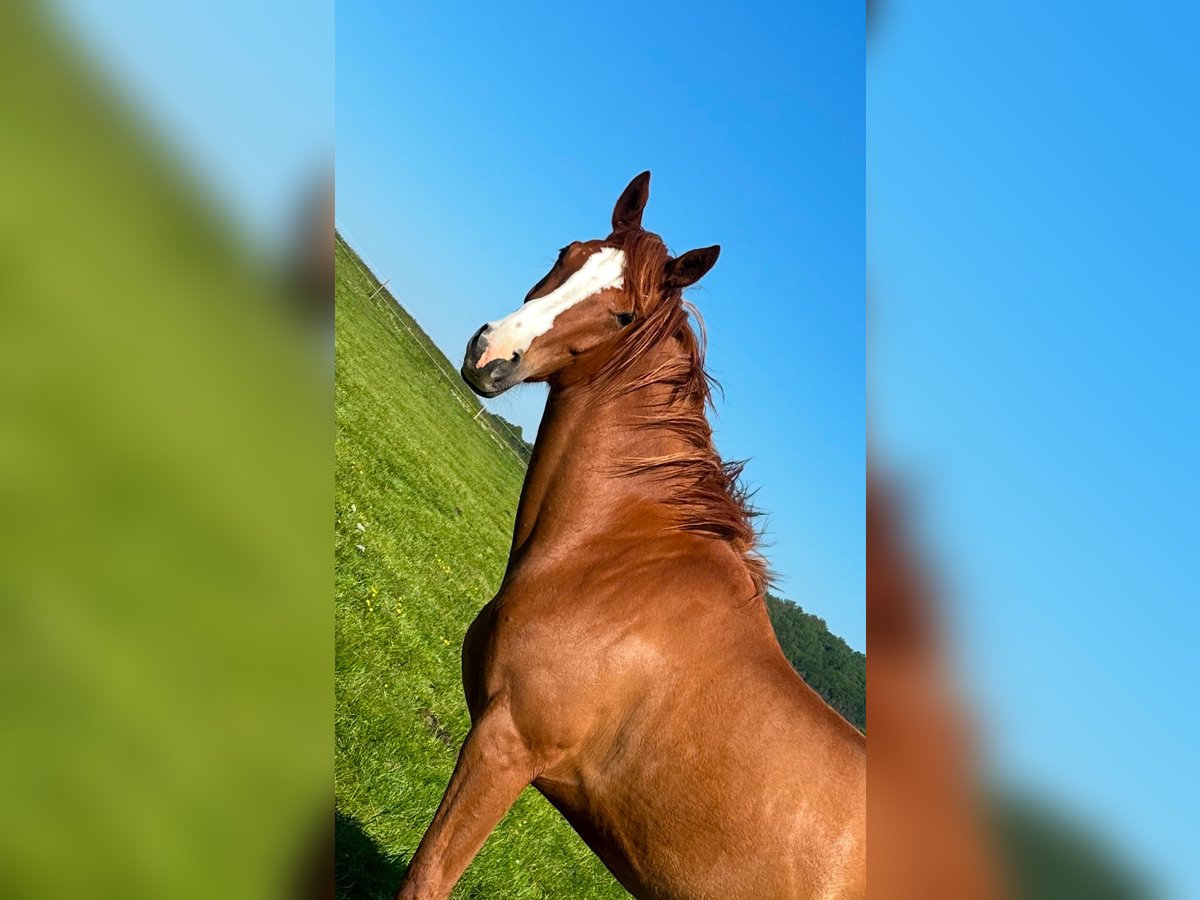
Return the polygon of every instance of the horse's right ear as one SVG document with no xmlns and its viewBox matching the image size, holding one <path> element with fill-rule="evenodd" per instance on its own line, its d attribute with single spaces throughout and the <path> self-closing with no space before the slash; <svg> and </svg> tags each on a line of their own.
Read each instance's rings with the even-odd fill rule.
<svg viewBox="0 0 1200 900">
<path fill-rule="evenodd" d="M 612 226 L 614 234 L 624 231 L 640 228 L 643 212 L 649 197 L 650 171 L 645 171 L 635 177 L 625 189 L 616 203 L 612 217 Z"/>
</svg>

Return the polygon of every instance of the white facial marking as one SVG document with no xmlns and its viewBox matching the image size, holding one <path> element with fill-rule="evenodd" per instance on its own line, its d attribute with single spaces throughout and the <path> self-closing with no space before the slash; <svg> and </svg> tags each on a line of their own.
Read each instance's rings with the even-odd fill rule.
<svg viewBox="0 0 1200 900">
<path fill-rule="evenodd" d="M 535 338 L 549 331 L 558 315 L 606 288 L 620 288 L 623 283 L 625 259 L 623 251 L 612 247 L 603 247 L 590 255 L 583 265 L 555 290 L 544 296 L 531 300 L 509 315 L 490 325 L 487 350 L 476 364 L 480 369 L 493 359 L 508 359 L 516 352 L 525 352 Z"/>
</svg>

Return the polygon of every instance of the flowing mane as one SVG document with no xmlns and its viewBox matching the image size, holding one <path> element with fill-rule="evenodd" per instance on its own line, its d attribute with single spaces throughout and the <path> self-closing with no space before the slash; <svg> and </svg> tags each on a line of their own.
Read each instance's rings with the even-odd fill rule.
<svg viewBox="0 0 1200 900">
<path fill-rule="evenodd" d="M 659 235 L 637 228 L 618 235 L 626 259 L 625 286 L 634 299 L 637 320 L 593 382 L 599 390 L 626 394 L 654 384 L 672 387 L 664 403 L 645 417 L 645 428 L 666 428 L 682 439 L 685 448 L 668 456 L 620 460 L 618 466 L 623 475 L 646 475 L 673 486 L 667 502 L 677 517 L 675 528 L 724 539 L 735 549 L 748 569 L 759 598 L 772 580 L 766 561 L 758 550 L 760 535 L 752 523 L 759 514 L 750 503 L 751 494 L 740 481 L 745 461 L 723 462 L 715 447 L 706 411 L 712 405 L 712 387 L 720 387 L 705 368 L 706 335 L 702 315 L 678 290 L 662 292 L 662 270 L 670 254 Z M 672 339 L 680 349 L 656 368 L 635 374 L 631 372 L 637 361 Z"/>
</svg>

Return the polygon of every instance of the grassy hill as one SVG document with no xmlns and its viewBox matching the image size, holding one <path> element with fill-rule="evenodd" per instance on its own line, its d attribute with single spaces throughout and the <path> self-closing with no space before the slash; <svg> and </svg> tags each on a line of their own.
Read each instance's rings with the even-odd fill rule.
<svg viewBox="0 0 1200 900">
<path fill-rule="evenodd" d="M 441 797 L 469 723 L 461 686 L 460 649 L 463 633 L 481 606 L 491 599 L 503 573 L 524 466 L 512 448 L 478 420 L 479 405 L 432 342 L 385 291 L 374 295 L 379 285 L 340 237 L 336 246 L 335 543 L 337 885 L 339 898 L 390 897 Z M 622 898 L 626 894 L 551 806 L 530 788 L 510 812 L 461 881 L 455 898 Z"/>
<path fill-rule="evenodd" d="M 339 237 L 336 249 L 336 385 L 335 501 L 337 886 L 339 898 L 390 897 L 440 799 L 469 724 L 460 678 L 460 646 L 465 629 L 501 581 L 528 450 L 522 439 L 481 408 L 444 356 Z M 458 898 L 603 898 L 627 895 L 546 801 L 529 788 L 492 836 L 455 891 Z M 794 605 L 775 602 L 770 609 L 789 658 L 832 703 L 858 685 L 855 654 Z M 850 719 L 866 699 L 861 694 L 842 710 Z"/>
</svg>

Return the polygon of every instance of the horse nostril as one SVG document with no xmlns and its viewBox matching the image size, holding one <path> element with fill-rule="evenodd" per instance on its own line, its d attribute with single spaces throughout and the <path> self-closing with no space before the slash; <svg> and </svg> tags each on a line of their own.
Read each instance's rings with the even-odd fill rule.
<svg viewBox="0 0 1200 900">
<path fill-rule="evenodd" d="M 521 360 L 523 355 L 522 351 L 518 350 L 514 351 L 511 357 L 511 361 L 515 364 L 519 364 Z"/>
<path fill-rule="evenodd" d="M 485 334 L 490 328 L 489 324 L 485 324 L 476 331 L 467 344 L 467 362 L 472 365 L 477 365 L 479 359 L 483 357 L 486 351 L 486 345 L 487 343 Z"/>
</svg>

